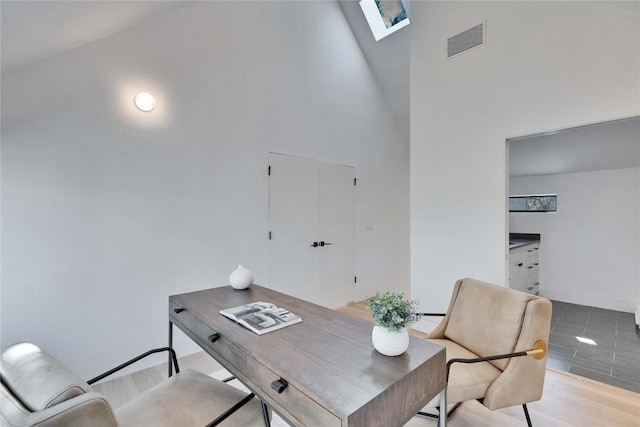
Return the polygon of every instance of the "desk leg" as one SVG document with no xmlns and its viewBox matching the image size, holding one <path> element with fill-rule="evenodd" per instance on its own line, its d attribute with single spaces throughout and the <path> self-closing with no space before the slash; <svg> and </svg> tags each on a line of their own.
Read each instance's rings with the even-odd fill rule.
<svg viewBox="0 0 640 427">
<path fill-rule="evenodd" d="M 440 409 L 440 413 L 438 427 L 446 427 L 447 419 L 447 402 L 446 393 L 447 389 L 445 384 L 445 388 L 441 391 L 440 396 Z"/>
<path fill-rule="evenodd" d="M 168 346 L 169 348 L 173 348 L 173 324 L 170 320 L 169 322 L 168 337 Z M 172 369 L 173 361 L 170 353 L 169 355 L 168 360 L 168 377 L 172 377 Z"/>
<path fill-rule="evenodd" d="M 266 404 L 261 399 L 261 404 L 263 417 L 264 421 L 265 427 L 269 427 L 271 426 L 268 412 L 268 408 Z"/>
</svg>

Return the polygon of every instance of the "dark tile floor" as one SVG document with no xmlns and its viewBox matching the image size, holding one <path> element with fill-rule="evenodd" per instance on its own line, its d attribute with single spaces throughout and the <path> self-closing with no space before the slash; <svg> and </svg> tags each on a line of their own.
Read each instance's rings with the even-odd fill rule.
<svg viewBox="0 0 640 427">
<path fill-rule="evenodd" d="M 634 314 L 556 301 L 552 301 L 553 309 L 547 367 L 564 371 L 640 393 L 640 333 L 635 324 Z M 578 337 L 591 340 L 594 344 L 579 341 Z"/>
</svg>

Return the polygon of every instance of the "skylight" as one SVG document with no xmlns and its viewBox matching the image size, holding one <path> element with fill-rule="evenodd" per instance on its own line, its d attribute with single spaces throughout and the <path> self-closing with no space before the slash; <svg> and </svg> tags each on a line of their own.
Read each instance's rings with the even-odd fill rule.
<svg viewBox="0 0 640 427">
<path fill-rule="evenodd" d="M 409 21 L 407 14 L 406 9 L 402 0 L 360 0 L 359 3 L 370 27 L 376 41 L 377 41 L 408 25 Z"/>
</svg>

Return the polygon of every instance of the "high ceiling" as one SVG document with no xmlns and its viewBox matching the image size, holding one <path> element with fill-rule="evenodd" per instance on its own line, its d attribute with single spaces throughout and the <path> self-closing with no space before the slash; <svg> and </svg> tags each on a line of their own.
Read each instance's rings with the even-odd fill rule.
<svg viewBox="0 0 640 427">
<path fill-rule="evenodd" d="M 193 1 L 16 1 L 1 0 L 1 31 L 2 71 L 30 63 L 70 50 L 99 39 L 141 24 L 159 14 L 171 13 L 180 8 L 189 6 Z M 376 43 L 357 1 L 338 2 L 359 43 L 385 98 L 398 122 L 399 128 L 408 142 L 409 136 L 409 33 L 407 29 L 401 30 Z"/>
<path fill-rule="evenodd" d="M 136 26 L 157 14 L 166 13 L 190 5 L 192 1 L 38 1 L 2 0 L 1 5 L 2 59 L 1 64 L 2 71 L 33 62 L 70 50 L 123 30 Z"/>
<path fill-rule="evenodd" d="M 28 64 L 75 48 L 138 25 L 160 14 L 166 14 L 191 5 L 191 1 L 4 1 L 0 2 L 2 71 Z M 514 176 L 531 175 L 629 167 L 637 167 L 640 160 L 640 123 L 637 119 L 575 129 L 551 135 L 542 135 L 510 142 L 510 174 Z M 339 4 L 368 62 L 383 95 L 396 118 L 399 129 L 407 141 L 409 140 L 409 54 L 411 25 L 377 42 L 373 37 L 357 1 L 340 1 Z"/>
<path fill-rule="evenodd" d="M 357 1 L 347 1 L 339 1 L 342 9 L 380 87 L 396 118 L 399 127 L 406 140 L 409 141 L 410 103 L 409 77 L 410 67 L 410 25 L 376 42 Z M 409 2 L 405 2 L 408 14 L 410 13 Z"/>
</svg>

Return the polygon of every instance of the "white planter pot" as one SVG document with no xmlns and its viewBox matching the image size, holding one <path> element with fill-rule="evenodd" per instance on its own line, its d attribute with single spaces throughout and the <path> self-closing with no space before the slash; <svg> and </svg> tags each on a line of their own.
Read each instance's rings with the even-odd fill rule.
<svg viewBox="0 0 640 427">
<path fill-rule="evenodd" d="M 254 278 L 252 272 L 241 265 L 239 265 L 237 269 L 232 272 L 229 277 L 229 284 L 235 289 L 239 290 L 248 288 L 253 282 Z"/>
<path fill-rule="evenodd" d="M 396 332 L 391 332 L 386 328 L 378 326 L 374 326 L 372 333 L 372 342 L 375 349 L 382 354 L 388 356 L 397 356 L 403 354 L 407 349 L 409 345 L 409 336 L 405 327 Z"/>
</svg>

